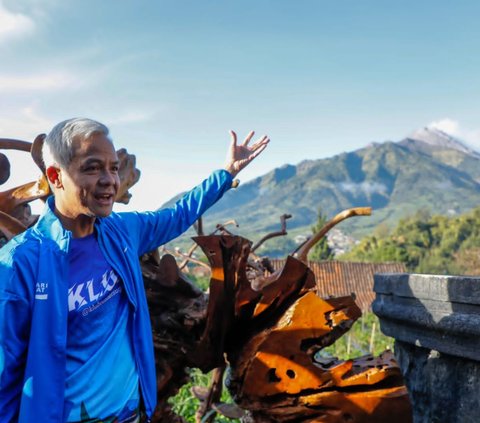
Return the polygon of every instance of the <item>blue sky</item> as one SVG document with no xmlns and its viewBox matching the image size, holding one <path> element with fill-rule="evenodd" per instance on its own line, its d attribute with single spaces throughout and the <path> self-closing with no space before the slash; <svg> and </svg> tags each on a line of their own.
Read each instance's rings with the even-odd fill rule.
<svg viewBox="0 0 480 423">
<path fill-rule="evenodd" d="M 49 131 L 56 122 L 75 116 L 92 117 L 108 125 L 117 148 L 124 147 L 135 154 L 143 176 L 134 190 L 130 208 L 143 209 L 156 208 L 175 194 L 194 185 L 215 168 L 222 167 L 229 140 L 228 129 L 234 129 L 242 136 L 252 129 L 273 139 L 267 151 L 239 177 L 243 182 L 284 164 L 330 156 L 362 147 L 373 141 L 399 140 L 421 126 L 432 125 L 447 131 L 480 150 L 480 24 L 480 1 L 418 1 L 230 0 L 138 1 L 0 0 L 0 136 L 30 140 L 38 133 Z M 9 155 L 15 171 L 9 185 L 30 181 L 36 175 L 24 154 Z"/>
</svg>

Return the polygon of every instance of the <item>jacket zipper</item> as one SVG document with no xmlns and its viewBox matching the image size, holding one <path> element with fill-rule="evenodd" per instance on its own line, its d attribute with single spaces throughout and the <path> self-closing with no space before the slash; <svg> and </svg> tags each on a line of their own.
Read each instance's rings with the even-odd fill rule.
<svg viewBox="0 0 480 423">
<path fill-rule="evenodd" d="M 131 341 L 134 349 L 135 355 L 135 361 L 137 369 L 139 376 L 139 383 L 141 392 L 145 391 L 142 386 L 143 382 L 143 369 L 138 365 L 137 356 L 136 352 L 137 348 L 135 340 L 135 326 L 134 324 L 137 311 L 137 305 L 133 302 L 132 295 L 130 291 L 130 287 L 125 282 L 126 278 L 124 277 L 123 273 L 118 270 L 111 261 L 110 257 L 106 251 L 103 238 L 103 234 L 101 230 L 96 233 L 98 233 L 98 237 L 99 243 L 101 250 L 105 257 L 107 261 L 112 267 L 122 280 L 128 300 L 132 307 L 133 307 L 132 316 L 131 328 L 132 332 L 132 337 Z M 147 423 L 151 422 L 151 420 L 147 415 Z M 150 414 L 153 414 L 153 410 L 154 409 L 150 410 Z"/>
</svg>

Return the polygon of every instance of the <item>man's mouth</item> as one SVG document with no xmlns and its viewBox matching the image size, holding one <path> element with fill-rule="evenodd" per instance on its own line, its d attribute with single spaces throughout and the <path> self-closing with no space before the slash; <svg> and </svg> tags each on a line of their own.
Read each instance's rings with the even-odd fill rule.
<svg viewBox="0 0 480 423">
<path fill-rule="evenodd" d="M 108 194 L 96 194 L 95 197 L 96 200 L 103 204 L 110 204 L 114 199 L 114 194 L 110 194 L 106 193 Z"/>
</svg>

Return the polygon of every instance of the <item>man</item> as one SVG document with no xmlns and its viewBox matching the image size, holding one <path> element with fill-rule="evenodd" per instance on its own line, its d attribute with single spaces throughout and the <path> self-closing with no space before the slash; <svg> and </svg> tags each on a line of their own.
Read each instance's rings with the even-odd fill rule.
<svg viewBox="0 0 480 423">
<path fill-rule="evenodd" d="M 249 147 L 252 131 L 241 145 L 237 145 L 235 133 L 231 132 L 232 140 L 224 170 L 215 171 L 208 179 L 188 193 L 171 208 L 147 213 L 111 213 L 119 183 L 117 155 L 104 125 L 88 119 L 71 119 L 56 125 L 45 140 L 43 154 L 47 177 L 54 195 L 48 199 L 45 210 L 36 225 L 12 240 L 0 252 L 0 422 L 40 423 L 61 422 L 138 422 L 141 408 L 148 418 L 152 415 L 156 401 L 156 381 L 150 323 L 138 257 L 181 234 L 231 187 L 233 177 L 265 149 L 270 139 L 265 136 Z"/>
</svg>

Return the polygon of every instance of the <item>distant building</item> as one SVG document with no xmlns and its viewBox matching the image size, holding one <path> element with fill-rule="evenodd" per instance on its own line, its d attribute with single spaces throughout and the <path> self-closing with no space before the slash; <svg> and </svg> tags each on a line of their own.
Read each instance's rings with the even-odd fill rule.
<svg viewBox="0 0 480 423">
<path fill-rule="evenodd" d="M 307 235 L 301 234 L 294 237 L 294 241 L 296 244 L 300 244 L 306 241 L 311 235 L 312 234 Z"/>
<path fill-rule="evenodd" d="M 327 237 L 327 242 L 329 247 L 336 257 L 345 253 L 351 250 L 355 245 L 359 243 L 356 239 L 352 237 L 347 235 L 337 228 L 333 228 L 328 232 Z"/>
<path fill-rule="evenodd" d="M 359 241 L 352 237 L 347 235 L 337 228 L 333 228 L 328 232 L 326 236 L 328 245 L 335 256 L 341 255 L 351 250 Z M 311 232 L 306 234 L 300 234 L 294 237 L 294 241 L 297 245 L 303 243 L 312 236 Z"/>
</svg>

